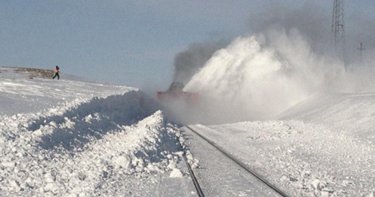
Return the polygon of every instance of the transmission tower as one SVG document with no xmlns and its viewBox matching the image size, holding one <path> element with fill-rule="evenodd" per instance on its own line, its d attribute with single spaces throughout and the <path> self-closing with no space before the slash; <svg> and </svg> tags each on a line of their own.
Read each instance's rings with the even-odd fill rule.
<svg viewBox="0 0 375 197">
<path fill-rule="evenodd" d="M 332 27 L 333 43 L 335 48 L 336 54 L 343 62 L 343 64 L 345 71 L 347 70 L 346 57 L 345 41 L 344 28 L 344 0 L 334 0 L 333 7 L 332 23 Z"/>
<path fill-rule="evenodd" d="M 332 32 L 334 45 L 336 48 L 337 50 L 337 47 L 343 47 L 344 43 L 345 43 L 344 28 L 344 4 L 343 0 L 334 0 L 333 8 L 332 23 Z"/>
</svg>

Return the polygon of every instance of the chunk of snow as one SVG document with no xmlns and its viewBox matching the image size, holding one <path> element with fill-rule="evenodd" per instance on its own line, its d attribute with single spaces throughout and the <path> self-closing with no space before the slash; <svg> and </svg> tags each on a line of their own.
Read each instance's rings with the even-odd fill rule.
<svg viewBox="0 0 375 197">
<path fill-rule="evenodd" d="M 175 168 L 171 171 L 170 176 L 172 178 L 179 178 L 183 177 L 183 175 L 181 171 L 179 169 Z"/>
</svg>

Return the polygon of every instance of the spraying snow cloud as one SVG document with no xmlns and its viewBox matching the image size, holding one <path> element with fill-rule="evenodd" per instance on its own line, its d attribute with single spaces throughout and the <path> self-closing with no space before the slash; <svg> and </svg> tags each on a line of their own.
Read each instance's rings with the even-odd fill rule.
<svg viewBox="0 0 375 197">
<path fill-rule="evenodd" d="M 364 34 L 357 29 L 375 29 L 373 23 L 364 23 L 366 17 L 355 14 L 356 17 L 347 20 L 346 41 L 348 47 L 345 59 L 336 56 L 332 46 L 330 29 L 331 10 L 318 4 L 310 2 L 306 2 L 292 8 L 280 3 L 276 3 L 259 10 L 257 14 L 249 20 L 251 27 L 248 35 L 235 38 L 227 47 L 216 50 L 221 45 L 210 46 L 209 42 L 190 48 L 176 57 L 176 69 L 175 79 L 183 73 L 183 82 L 188 81 L 184 91 L 198 92 L 201 96 L 202 105 L 200 107 L 205 115 L 199 117 L 209 116 L 209 120 L 199 120 L 209 122 L 227 122 L 244 120 L 265 119 L 274 117 L 281 112 L 314 94 L 325 92 L 331 93 L 342 92 L 358 92 L 375 91 L 373 76 L 375 72 L 375 63 L 372 57 L 375 53 L 372 46 L 368 46 L 361 60 L 355 46 L 359 43 L 360 39 L 373 40 L 373 35 Z M 210 49 L 208 53 L 203 52 L 206 47 Z"/>
<path fill-rule="evenodd" d="M 337 92 L 354 91 L 357 78 L 345 72 L 343 62 L 335 58 L 318 55 L 313 52 L 310 45 L 297 29 L 287 30 L 273 30 L 263 34 L 237 38 L 227 47 L 217 51 L 213 56 L 185 87 L 185 91 L 199 92 L 202 98 L 202 110 L 209 114 L 210 118 L 209 122 L 246 120 L 271 118 L 315 93 L 324 92 Z"/>
</svg>

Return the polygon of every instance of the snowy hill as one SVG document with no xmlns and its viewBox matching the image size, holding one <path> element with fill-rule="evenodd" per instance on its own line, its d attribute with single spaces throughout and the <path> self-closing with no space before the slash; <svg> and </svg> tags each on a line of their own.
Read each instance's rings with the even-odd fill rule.
<svg viewBox="0 0 375 197">
<path fill-rule="evenodd" d="M 124 86 L 118 86 L 63 79 L 58 81 L 42 78 L 30 77 L 13 69 L 9 69 L 0 73 L 0 148 L 0 196 L 117 196 L 121 195 L 132 196 L 187 196 L 191 195 L 192 187 L 188 179 L 183 174 L 186 169 L 181 166 L 181 148 L 179 144 L 179 131 L 167 122 L 162 112 L 158 110 L 154 102 L 137 89 Z M 174 183 L 184 185 L 184 189 L 171 187 Z"/>
</svg>

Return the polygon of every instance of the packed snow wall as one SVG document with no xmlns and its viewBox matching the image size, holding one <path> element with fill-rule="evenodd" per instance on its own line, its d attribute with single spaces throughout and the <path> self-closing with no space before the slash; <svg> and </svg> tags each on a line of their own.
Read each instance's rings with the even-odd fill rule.
<svg viewBox="0 0 375 197">
<path fill-rule="evenodd" d="M 373 91 L 375 88 L 370 86 L 372 69 L 347 65 L 350 69 L 345 71 L 344 62 L 331 56 L 314 53 L 310 45 L 296 29 L 288 30 L 271 30 L 266 33 L 237 38 L 225 48 L 216 51 L 203 67 L 185 86 L 184 91 L 199 92 L 201 99 L 201 109 L 207 119 L 200 121 L 211 122 L 229 122 L 233 121 L 263 119 L 271 118 L 315 93 L 332 92 Z"/>
<path fill-rule="evenodd" d="M 82 94 L 87 97 L 78 96 L 74 99 L 65 96 L 67 101 L 58 103 L 55 107 L 45 109 L 41 111 L 28 113 L 19 113 L 11 115 L 0 115 L 0 155 L 2 159 L 0 163 L 0 196 L 131 196 L 135 194 L 142 196 L 161 196 L 168 186 L 165 181 L 170 179 L 176 182 L 175 178 L 183 176 L 178 165 L 181 160 L 181 146 L 179 141 L 183 142 L 180 132 L 174 125 L 168 123 L 163 112 L 159 110 L 156 103 L 137 89 L 125 87 L 85 83 L 85 86 L 77 85 L 78 82 L 70 84 L 62 80 L 61 90 L 75 91 L 76 95 Z M 31 85 L 26 81 L 19 80 L 16 87 L 26 86 L 37 91 L 39 87 L 51 86 L 49 81 L 40 81 Z M 34 91 L 42 101 L 52 98 L 42 92 Z M 12 87 L 3 87 L 3 91 L 13 91 Z M 15 92 L 21 98 L 23 94 Z M 29 102 L 38 102 L 33 99 Z M 57 97 L 61 95 L 51 95 Z"/>
</svg>

